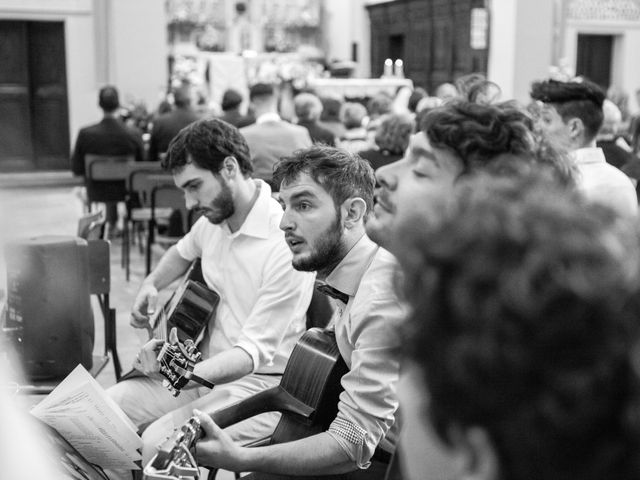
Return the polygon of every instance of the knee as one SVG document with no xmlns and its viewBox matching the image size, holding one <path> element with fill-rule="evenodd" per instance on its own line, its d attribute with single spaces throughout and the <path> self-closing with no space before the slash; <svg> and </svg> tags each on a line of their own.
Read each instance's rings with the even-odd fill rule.
<svg viewBox="0 0 640 480">
<path fill-rule="evenodd" d="M 172 422 L 168 421 L 166 416 L 164 416 L 150 424 L 144 431 L 142 435 L 142 440 L 143 444 L 142 451 L 142 456 L 143 466 L 147 464 L 157 452 L 160 445 L 172 435 L 173 431 L 173 426 Z"/>
</svg>

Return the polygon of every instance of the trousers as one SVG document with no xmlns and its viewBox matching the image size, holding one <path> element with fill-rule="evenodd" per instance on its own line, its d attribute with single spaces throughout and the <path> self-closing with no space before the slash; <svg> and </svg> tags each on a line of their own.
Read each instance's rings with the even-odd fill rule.
<svg viewBox="0 0 640 480">
<path fill-rule="evenodd" d="M 142 430 L 143 449 L 142 454 L 142 466 L 146 465 L 156 453 L 159 445 L 172 435 L 174 430 L 181 427 L 192 415 L 193 410 L 197 409 L 209 414 L 278 384 L 281 377 L 276 375 L 251 374 L 235 381 L 216 386 L 211 390 L 205 387 L 184 389 L 178 397 L 173 397 L 160 381 L 146 377 L 136 378 L 123 381 L 109 388 L 106 392 L 123 410 L 136 426 Z M 273 433 L 281 415 L 276 412 L 269 412 L 248 419 L 226 428 L 233 440 L 243 444 L 264 438 Z M 122 478 L 131 478 L 129 474 Z"/>
</svg>

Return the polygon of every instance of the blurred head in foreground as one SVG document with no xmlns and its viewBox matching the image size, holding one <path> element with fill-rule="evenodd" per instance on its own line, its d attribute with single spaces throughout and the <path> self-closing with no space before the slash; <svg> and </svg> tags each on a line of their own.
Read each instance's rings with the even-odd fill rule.
<svg viewBox="0 0 640 480">
<path fill-rule="evenodd" d="M 607 207 L 587 203 L 580 195 L 544 178 L 492 178 L 481 176 L 459 185 L 442 212 L 441 224 L 421 231 L 402 232 L 411 247 L 405 262 L 407 293 L 413 311 L 407 326 L 408 360 L 399 392 L 404 421 L 402 447 L 404 466 L 411 480 L 430 478 L 496 480 L 634 479 L 640 477 L 640 383 L 638 379 L 640 364 L 637 299 L 640 282 L 640 250 L 636 226 L 622 221 Z"/>
</svg>

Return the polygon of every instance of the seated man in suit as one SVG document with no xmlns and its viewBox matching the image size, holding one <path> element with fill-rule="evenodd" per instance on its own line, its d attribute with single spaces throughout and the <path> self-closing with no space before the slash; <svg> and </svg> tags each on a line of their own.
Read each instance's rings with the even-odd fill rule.
<svg viewBox="0 0 640 480">
<path fill-rule="evenodd" d="M 315 271 L 322 284 L 321 291 L 333 297 L 335 311 L 332 319 L 339 351 L 349 370 L 341 379 L 344 390 L 340 396 L 337 415 L 327 431 L 303 439 L 266 447 L 244 448 L 230 438 L 227 431 L 217 427 L 209 416 L 198 413 L 206 435 L 198 444 L 196 451 L 202 465 L 209 465 L 235 471 L 254 471 L 297 476 L 341 474 L 344 479 L 383 479 L 395 444 L 397 433 L 396 412 L 397 406 L 396 389 L 399 372 L 400 343 L 397 333 L 405 312 L 394 291 L 394 282 L 397 271 L 394 257 L 374 243 L 365 234 L 364 223 L 373 202 L 374 175 L 368 162 L 343 150 L 321 146 L 314 146 L 283 160 L 277 165 L 274 178 L 281 182 L 280 198 L 285 210 L 281 223 L 287 243 L 293 254 L 293 267 L 302 271 Z"/>
<path fill-rule="evenodd" d="M 149 161 L 160 161 L 160 156 L 166 154 L 169 144 L 182 128 L 199 119 L 199 114 L 191 107 L 191 89 L 187 86 L 182 86 L 174 91 L 173 95 L 174 99 L 174 109 L 161 115 L 153 121 L 153 126 L 151 131 L 149 147 Z"/>
<path fill-rule="evenodd" d="M 71 168 L 74 175 L 85 176 L 85 155 L 89 154 L 104 155 L 132 155 L 136 161 L 143 161 L 144 150 L 141 133 L 133 128 L 127 126 L 118 116 L 118 111 L 120 107 L 118 91 L 114 86 L 106 86 L 100 89 L 98 103 L 103 112 L 103 119 L 98 123 L 82 128 L 79 132 L 71 159 Z M 106 219 L 109 232 L 115 232 L 118 215 L 116 202 L 108 202 L 106 206 Z"/>
<path fill-rule="evenodd" d="M 254 172 L 254 176 L 271 184 L 275 192 L 278 186 L 272 183 L 273 167 L 282 157 L 290 155 L 296 150 L 311 146 L 312 142 L 309 134 L 306 128 L 283 121 L 278 114 L 277 96 L 272 85 L 258 83 L 250 88 L 250 98 L 256 118 L 256 122 L 240 130 L 249 145 Z"/>
<path fill-rule="evenodd" d="M 189 417 L 194 407 L 213 411 L 278 383 L 293 347 L 305 329 L 305 314 L 311 299 L 314 278 L 312 274 L 295 271 L 291 265 L 291 254 L 278 227 L 283 214 L 281 206 L 271 197 L 271 190 L 264 181 L 251 179 L 252 168 L 246 143 L 236 128 L 221 120 L 210 118 L 195 122 L 184 128 L 171 143 L 163 167 L 172 173 L 176 185 L 184 191 L 187 208 L 200 210 L 203 214 L 185 236 L 165 253 L 158 265 L 143 282 L 132 307 L 133 327 L 146 328 L 149 324 L 149 318 L 156 310 L 158 292 L 183 275 L 193 260 L 200 258 L 206 285 L 220 294 L 220 303 L 200 347 L 204 359 L 195 366 L 193 373 L 217 385 L 212 391 L 191 382 L 176 398 L 163 386 L 158 371 L 157 350 L 163 341 L 152 340 L 141 349 L 134 366 L 147 376 L 123 381 L 110 388 L 108 392 L 138 427 L 154 421 L 144 432 L 143 461 L 148 461 L 158 445 Z M 232 433 L 239 440 L 270 434 L 277 422 L 278 415 L 267 414 L 237 426 Z"/>
<path fill-rule="evenodd" d="M 580 194 L 528 177 L 521 179 L 484 179 L 458 189 L 456 198 L 449 203 L 445 220 L 430 230 L 421 230 L 416 217 L 408 218 L 399 234 L 413 239 L 404 245 L 412 251 L 406 279 L 413 310 L 406 339 L 409 362 L 405 362 L 400 387 L 403 427 L 401 452 L 406 476 L 411 480 L 429 479 L 526 480 L 533 478 L 556 480 L 575 478 L 594 480 L 639 478 L 638 447 L 640 443 L 640 378 L 638 369 L 640 257 L 640 246 L 633 222 L 623 222 L 607 207 L 587 202 Z"/>
</svg>

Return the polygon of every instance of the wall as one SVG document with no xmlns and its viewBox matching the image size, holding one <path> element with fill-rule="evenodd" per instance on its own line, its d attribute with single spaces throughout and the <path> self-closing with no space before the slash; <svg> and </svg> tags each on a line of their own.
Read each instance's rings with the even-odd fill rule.
<svg viewBox="0 0 640 480">
<path fill-rule="evenodd" d="M 358 47 L 358 66 L 354 76 L 364 78 L 369 78 L 371 74 L 370 56 L 370 35 L 369 16 L 364 5 L 375 2 L 364 0 L 324 0 L 324 30 L 325 48 L 328 59 L 351 60 L 352 54 L 352 43 L 356 43 Z"/>
<path fill-rule="evenodd" d="M 548 77 L 550 68 L 553 63 L 554 11 L 554 0 L 491 0 L 491 17 L 488 78 L 502 86 L 504 99 L 514 98 L 522 102 L 528 102 L 530 87 L 532 81 Z"/>
<path fill-rule="evenodd" d="M 154 109 L 165 91 L 168 74 L 167 59 L 168 53 L 166 19 L 163 1 L 153 0 L 110 0 L 110 26 L 108 34 L 111 42 L 110 57 L 112 62 L 109 74 L 110 79 L 121 91 L 123 101 L 128 97 L 137 100 L 143 100 L 150 109 Z"/>
</svg>

